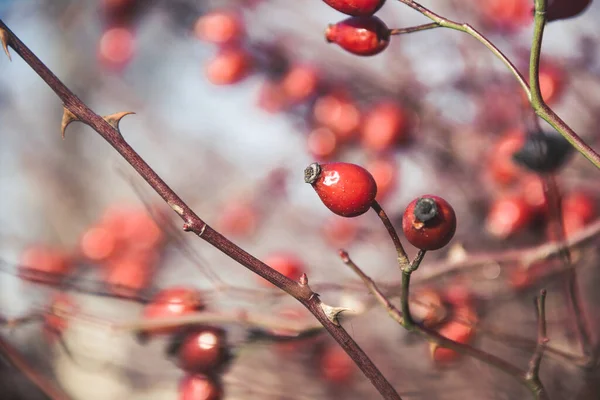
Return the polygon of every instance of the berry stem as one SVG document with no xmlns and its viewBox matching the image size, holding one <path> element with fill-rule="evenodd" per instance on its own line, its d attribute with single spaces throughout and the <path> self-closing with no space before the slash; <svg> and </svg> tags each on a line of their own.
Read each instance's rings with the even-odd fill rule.
<svg viewBox="0 0 600 400">
<path fill-rule="evenodd" d="M 467 355 L 494 367 L 502 371 L 511 376 L 531 391 L 534 399 L 539 400 L 546 400 L 545 391 L 540 381 L 539 385 L 531 385 L 526 375 L 528 371 L 526 371 L 494 355 L 465 344 L 457 342 L 442 336 L 436 331 L 415 323 L 411 321 L 407 323 L 406 315 L 394 306 L 386 295 L 381 291 L 373 280 L 367 275 L 350 258 L 346 251 L 341 250 L 339 254 L 342 261 L 354 271 L 362 280 L 369 291 L 374 295 L 376 299 L 387 311 L 391 318 L 407 329 L 417 333 L 429 341 L 441 347 L 447 348 L 462 354 Z M 410 280 L 410 273 L 403 272 L 403 289 L 405 285 L 407 289 L 402 291 L 402 296 L 408 299 Z M 403 301 L 402 308 L 408 303 Z"/>
<path fill-rule="evenodd" d="M 103 137 L 147 182 L 180 217 L 184 222 L 184 230 L 195 234 L 243 266 L 270 282 L 296 299 L 311 312 L 351 358 L 380 393 L 384 399 L 401 400 L 400 396 L 379 370 L 343 327 L 333 324 L 323 312 L 320 299 L 307 285 L 302 285 L 278 272 L 239 247 L 207 224 L 183 201 L 125 140 L 120 132 L 99 115 L 95 113 L 58 79 L 38 57 L 0 20 L 0 29 L 3 41 L 15 51 L 47 84 L 63 102 L 65 110 L 71 112 L 80 121 L 88 125 Z"/>
<path fill-rule="evenodd" d="M 497 57 L 503 62 L 515 77 L 527 95 L 530 98 L 530 91 L 529 86 L 522 75 L 511 61 L 491 42 L 483 35 L 467 23 L 461 23 L 450 20 L 439 15 L 418 3 L 411 0 L 397 0 L 417 11 L 434 22 L 441 27 L 447 28 L 463 32 L 468 34 L 476 39 L 484 45 Z"/>
<path fill-rule="evenodd" d="M 438 23 L 434 22 L 433 22 L 431 23 L 430 23 L 414 26 L 403 28 L 390 29 L 389 34 L 392 35 L 399 35 L 428 30 L 437 28 L 441 27 Z"/>
<path fill-rule="evenodd" d="M 401 242 L 397 232 L 388 216 L 378 202 L 374 201 L 370 207 L 376 212 L 386 229 L 395 247 L 397 254 L 397 258 L 400 269 L 403 270 L 410 267 L 410 262 Z"/>
<path fill-rule="evenodd" d="M 530 55 L 529 76 L 531 88 L 529 95 L 531 105 L 536 114 L 547 122 L 561 134 L 569 143 L 598 168 L 600 169 L 600 155 L 591 148 L 546 104 L 542 96 L 539 81 L 539 69 L 541 54 L 543 35 L 546 22 L 546 14 L 547 0 L 535 0 L 534 23 L 534 30 Z"/>
</svg>

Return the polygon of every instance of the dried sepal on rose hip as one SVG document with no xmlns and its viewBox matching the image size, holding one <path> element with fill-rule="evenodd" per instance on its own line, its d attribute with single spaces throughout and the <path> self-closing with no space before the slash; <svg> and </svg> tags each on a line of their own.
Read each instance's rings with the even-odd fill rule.
<svg viewBox="0 0 600 400">
<path fill-rule="evenodd" d="M 372 175 L 364 168 L 355 164 L 340 162 L 323 164 L 313 163 L 306 168 L 304 173 L 305 177 L 305 182 L 311 184 L 326 207 L 336 214 L 345 217 L 355 217 L 363 214 L 368 211 L 375 199 L 377 192 L 377 185 Z"/>
<path fill-rule="evenodd" d="M 422 250 L 436 250 L 441 248 L 448 244 L 455 234 L 457 221 L 455 213 L 451 205 L 445 199 L 432 195 L 424 195 L 414 200 L 407 206 L 402 219 L 402 226 L 405 237 L 414 246 Z"/>
<path fill-rule="evenodd" d="M 356 55 L 363 56 L 370 56 L 375 55 L 383 51 L 389 45 L 390 35 L 390 31 L 383 21 L 376 17 L 352 17 L 335 24 L 330 25 L 326 30 L 325 35 L 327 41 L 338 45 L 345 50 Z"/>
<path fill-rule="evenodd" d="M 371 16 L 381 8 L 385 2 L 385 0 L 323 0 L 326 4 L 335 9 L 345 14 L 353 16 Z"/>
</svg>

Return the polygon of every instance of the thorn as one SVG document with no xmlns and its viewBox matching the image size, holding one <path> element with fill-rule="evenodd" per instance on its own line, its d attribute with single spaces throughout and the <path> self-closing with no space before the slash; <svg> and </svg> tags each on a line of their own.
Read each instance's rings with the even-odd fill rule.
<svg viewBox="0 0 600 400">
<path fill-rule="evenodd" d="M 308 283 L 308 279 L 306 273 L 303 273 L 299 279 L 299 284 L 302 286 L 306 286 Z"/>
<path fill-rule="evenodd" d="M 63 107 L 64 110 L 61 125 L 61 132 L 63 140 L 65 139 L 65 131 L 67 127 L 70 123 L 75 121 L 79 121 L 79 119 L 69 110 L 65 107 Z"/>
<path fill-rule="evenodd" d="M 323 311 L 327 317 L 329 321 L 331 321 L 334 325 L 339 326 L 340 326 L 339 319 L 339 314 L 346 311 L 352 311 L 351 309 L 342 307 L 333 307 L 328 305 L 324 303 L 321 303 L 320 305 Z"/>
<path fill-rule="evenodd" d="M 136 113 L 129 111 L 125 111 L 127 112 L 120 112 L 108 115 L 103 117 L 103 119 L 107 122 L 116 130 L 120 133 L 119 124 L 122 118 L 127 115 L 134 114 Z"/>
<path fill-rule="evenodd" d="M 0 41 L 5 52 L 10 62 L 12 59 L 10 53 L 8 49 L 9 36 L 6 30 L 2 28 L 0 28 Z"/>
</svg>

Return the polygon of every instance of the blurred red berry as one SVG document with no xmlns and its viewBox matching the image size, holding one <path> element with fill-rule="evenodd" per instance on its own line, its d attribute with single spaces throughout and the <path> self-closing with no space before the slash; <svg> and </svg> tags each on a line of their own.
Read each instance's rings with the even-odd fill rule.
<svg viewBox="0 0 600 400">
<path fill-rule="evenodd" d="M 361 16 L 365 17 L 373 15 L 376 12 L 382 7 L 386 0 L 322 0 L 331 7 L 345 14 L 353 16 Z"/>
<path fill-rule="evenodd" d="M 208 61 L 205 67 L 206 78 L 212 83 L 216 85 L 229 85 L 239 82 L 249 75 L 252 61 L 249 54 L 243 49 L 236 47 L 230 47 L 226 48 L 222 48 L 213 59 Z"/>
<path fill-rule="evenodd" d="M 190 287 L 177 286 L 164 289 L 157 293 L 152 299 L 144 308 L 143 313 L 143 317 L 147 319 L 174 317 L 193 313 L 204 308 L 204 304 L 201 292 L 197 289 Z M 162 328 L 160 329 L 153 329 L 151 333 L 170 333 L 179 328 Z"/>
<path fill-rule="evenodd" d="M 283 111 L 288 106 L 287 97 L 279 83 L 267 80 L 268 81 L 263 82 L 259 89 L 257 102 L 257 106 L 266 112 L 274 114 Z"/>
<path fill-rule="evenodd" d="M 476 329 L 468 320 L 476 321 L 476 316 L 474 311 L 467 308 L 462 308 L 458 318 L 454 318 L 445 323 L 438 329 L 438 333 L 442 336 L 453 341 L 464 344 L 470 344 L 475 339 Z M 450 349 L 439 346 L 434 343 L 429 344 L 430 355 L 436 366 L 443 367 L 449 366 L 460 358 L 460 354 Z"/>
<path fill-rule="evenodd" d="M 511 184 L 518 180 L 523 174 L 523 170 L 513 161 L 513 154 L 522 148 L 525 138 L 524 132 L 516 128 L 505 132 L 493 146 L 489 154 L 489 158 L 490 162 L 488 171 L 493 182 L 503 185 Z"/>
<path fill-rule="evenodd" d="M 288 71 L 281 81 L 281 88 L 286 97 L 289 102 L 294 104 L 304 101 L 314 94 L 316 91 L 318 83 L 318 71 L 314 66 L 299 64 L 301 65 L 293 65 Z"/>
<path fill-rule="evenodd" d="M 339 162 L 324 164 L 313 163 L 305 169 L 305 182 L 311 184 L 319 197 L 326 207 L 336 214 L 345 217 L 355 217 L 363 214 L 369 210 L 375 199 L 377 192 L 377 187 L 373 176 L 364 168 L 355 164 Z"/>
<path fill-rule="evenodd" d="M 378 158 L 371 161 L 366 165 L 366 169 L 372 174 L 377 186 L 377 191 L 376 200 L 380 202 L 392 193 L 397 187 L 399 171 L 396 162 L 390 158 Z"/>
<path fill-rule="evenodd" d="M 547 198 L 544 189 L 544 184 L 542 178 L 537 175 L 528 174 L 523 177 L 520 183 L 521 192 L 526 202 L 531 208 L 533 213 L 537 215 L 545 215 L 548 210 Z"/>
<path fill-rule="evenodd" d="M 322 377 L 327 381 L 333 384 L 342 384 L 347 383 L 352 379 L 354 374 L 356 371 L 356 366 L 354 362 L 341 347 L 336 344 L 332 344 L 332 345 L 324 347 L 320 356 L 319 365 Z"/>
<path fill-rule="evenodd" d="M 90 260 L 98 262 L 99 261 L 104 261 L 113 255 L 117 249 L 118 240 L 113 233 L 105 227 L 100 225 L 101 226 L 94 226 L 88 229 L 83 235 L 80 241 L 80 249 L 83 256 Z"/>
<path fill-rule="evenodd" d="M 490 206 L 486 221 L 486 228 L 489 233 L 498 238 L 504 239 L 525 229 L 533 219 L 534 215 L 534 210 L 526 201 L 522 196 L 516 195 L 507 195 L 494 200 Z"/>
<path fill-rule="evenodd" d="M 103 65 L 112 69 L 119 70 L 125 67 L 130 62 L 133 57 L 135 49 L 135 37 L 133 32 L 131 29 L 123 27 L 114 27 L 106 30 L 102 35 L 100 39 L 98 53 L 99 59 Z"/>
<path fill-rule="evenodd" d="M 194 26 L 194 33 L 197 38 L 201 40 L 221 45 L 230 44 L 239 41 L 244 35 L 244 24 L 242 18 L 237 12 L 225 10 L 217 10 L 199 17 Z"/>
<path fill-rule="evenodd" d="M 154 266 L 156 262 L 157 255 L 152 252 L 129 252 L 109 261 L 105 273 L 104 280 L 111 292 L 118 296 L 125 297 L 135 297 L 143 290 L 147 288 L 153 278 L 154 272 Z"/>
<path fill-rule="evenodd" d="M 70 255 L 62 250 L 41 245 L 34 245 L 29 247 L 22 253 L 20 263 L 18 269 L 18 274 L 22 279 L 49 284 L 57 284 L 71 272 L 74 266 Z"/>
<path fill-rule="evenodd" d="M 365 56 L 370 56 L 375 55 L 383 51 L 389 45 L 390 35 L 388 27 L 377 17 L 352 17 L 333 25 L 329 25 L 325 33 L 327 41 L 337 44 L 345 50 L 356 55 Z"/>
<path fill-rule="evenodd" d="M 218 215 L 216 225 L 222 233 L 238 237 L 247 237 L 255 233 L 259 222 L 259 215 L 255 205 L 252 202 L 236 198 L 226 202 Z"/>
<path fill-rule="evenodd" d="M 306 272 L 306 267 L 303 261 L 295 254 L 291 252 L 280 251 L 270 254 L 264 258 L 264 263 L 288 278 L 297 281 L 304 272 Z M 260 282 L 268 286 L 272 286 L 269 282 L 261 278 L 260 277 Z"/>
<path fill-rule="evenodd" d="M 356 239 L 358 235 L 358 226 L 355 219 L 341 218 L 338 216 L 332 216 L 323 222 L 322 231 L 326 241 L 333 247 L 337 249 L 346 247 Z"/>
<path fill-rule="evenodd" d="M 201 374 L 191 374 L 184 377 L 180 383 L 179 388 L 179 400 L 221 400 L 223 397 L 223 390 L 220 384 L 216 381 L 210 379 L 206 376 Z"/>
<path fill-rule="evenodd" d="M 573 191 L 565 195 L 562 200 L 562 210 L 564 231 L 567 237 L 568 237 L 580 230 L 596 218 L 597 212 L 596 201 L 591 195 L 583 191 Z"/>
<path fill-rule="evenodd" d="M 361 143 L 364 148 L 371 151 L 378 152 L 390 151 L 397 145 L 406 143 L 408 139 L 408 121 L 406 112 L 401 105 L 391 101 L 386 101 L 373 106 L 371 110 L 365 115 L 361 130 Z"/>
<path fill-rule="evenodd" d="M 512 30 L 522 27 L 530 23 L 533 19 L 533 3 L 529 0 L 486 0 L 485 2 L 481 2 L 482 12 L 489 22 L 498 28 Z"/>
<path fill-rule="evenodd" d="M 73 316 L 80 310 L 73 297 L 64 292 L 57 292 L 51 296 L 49 308 L 44 315 L 44 331 L 48 340 L 52 342 L 66 330 L 68 326 L 68 318 Z"/>
<path fill-rule="evenodd" d="M 336 135 L 340 143 L 346 142 L 354 137 L 359 127 L 361 117 L 360 112 L 354 102 L 348 94 L 342 91 L 334 91 L 318 98 L 315 103 L 313 112 L 316 121 L 320 124 L 331 129 Z"/>
<path fill-rule="evenodd" d="M 402 222 L 402 229 L 407 240 L 414 246 L 423 250 L 437 250 L 447 245 L 453 237 L 455 233 L 457 224 L 454 210 L 448 202 L 440 197 L 432 195 L 424 195 L 412 201 L 407 207 L 403 215 Z"/>
<path fill-rule="evenodd" d="M 337 137 L 329 128 L 323 127 L 319 127 L 312 130 L 307 137 L 307 144 L 309 152 L 316 160 L 323 161 L 329 159 L 334 155 L 337 149 Z"/>
<path fill-rule="evenodd" d="M 550 104 L 555 102 L 560 98 L 564 91 L 565 87 L 565 79 L 566 79 L 564 71 L 557 65 L 545 63 L 540 66 L 539 73 L 539 81 L 542 97 L 546 103 Z"/>
</svg>

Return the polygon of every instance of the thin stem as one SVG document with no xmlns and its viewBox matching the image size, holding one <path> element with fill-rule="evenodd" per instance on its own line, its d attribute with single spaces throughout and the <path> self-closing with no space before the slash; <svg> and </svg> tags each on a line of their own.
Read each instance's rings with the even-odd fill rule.
<svg viewBox="0 0 600 400">
<path fill-rule="evenodd" d="M 432 23 L 425 24 L 404 28 L 389 29 L 389 34 L 391 35 L 398 35 L 411 33 L 416 32 L 433 29 L 441 27 L 440 25 L 434 22 Z"/>
<path fill-rule="evenodd" d="M 43 393 L 52 400 L 68 400 L 71 398 L 56 386 L 52 381 L 46 378 L 31 366 L 20 352 L 12 346 L 0 335 L 0 355 L 10 363 L 14 367 L 17 369 Z"/>
<path fill-rule="evenodd" d="M 397 254 L 397 258 L 400 269 L 403 270 L 410 267 L 410 262 L 401 242 L 397 232 L 388 216 L 378 202 L 374 201 L 371 206 L 371 207 L 377 214 L 387 230 L 389 235 L 391 239 L 394 244 Z"/>
<path fill-rule="evenodd" d="M 501 60 L 515 77 L 529 98 L 530 96 L 530 91 L 529 86 L 522 75 L 511 61 L 491 42 L 479 32 L 468 24 L 456 22 L 445 18 L 435 13 L 418 3 L 411 0 L 397 0 L 422 14 L 433 21 L 441 27 L 447 28 L 467 33 L 476 39 L 489 49 L 495 56 Z"/>
<path fill-rule="evenodd" d="M 401 308 L 404 319 L 404 323 L 401 325 L 406 329 L 410 331 L 415 330 L 415 323 L 413 319 L 410 311 L 409 300 L 409 291 L 411 274 L 411 270 L 402 270 L 402 287 L 400 296 Z"/>
<path fill-rule="evenodd" d="M 530 390 L 535 395 L 537 399 L 541 400 L 534 391 L 532 386 L 525 376 L 527 372 L 491 354 L 473 347 L 467 344 L 456 342 L 441 335 L 434 330 L 427 328 L 422 325 L 413 322 L 412 330 L 418 333 L 429 341 L 439 346 L 453 350 L 461 354 L 467 355 L 494 367 L 495 367 L 511 376 Z M 387 311 L 390 316 L 402 326 L 406 325 L 406 316 L 396 308 L 377 286 L 375 282 L 358 267 L 350 258 L 347 252 L 340 250 L 340 255 L 343 262 L 353 270 L 363 281 L 368 290 L 374 295 L 377 300 Z M 410 273 L 409 279 L 405 281 L 407 286 L 409 286 L 410 280 Z"/>
<path fill-rule="evenodd" d="M 547 337 L 545 305 L 546 294 L 546 290 L 542 289 L 535 300 L 536 313 L 538 326 L 537 341 L 537 345 L 529 363 L 529 368 L 525 376 L 529 383 L 533 392 L 536 393 L 536 399 L 543 399 L 547 398 L 539 376 L 539 372 L 541 363 L 546 346 L 549 340 Z"/>
<path fill-rule="evenodd" d="M 546 0 L 535 0 L 534 30 L 530 55 L 529 75 L 531 85 L 530 100 L 532 107 L 538 116 L 545 120 L 567 140 L 574 147 L 584 156 L 598 168 L 600 168 L 600 155 L 589 146 L 547 105 L 542 96 L 539 81 L 539 69 L 541 54 L 543 35 L 546 22 Z"/>
<path fill-rule="evenodd" d="M 417 254 L 415 258 L 413 260 L 410 265 L 409 271 L 412 272 L 416 271 L 419 267 L 425 256 L 427 251 L 425 250 L 420 249 Z"/>
<path fill-rule="evenodd" d="M 341 260 L 359 276 L 369 290 L 375 297 L 379 303 L 383 305 L 392 319 L 393 319 L 401 325 L 404 325 L 404 320 L 401 313 L 391 302 L 378 288 L 374 281 L 359 268 L 350 258 L 347 252 L 340 249 L 339 253 Z"/>
<path fill-rule="evenodd" d="M 324 312 L 318 295 L 311 290 L 308 284 L 302 284 L 290 279 L 271 268 L 230 241 L 203 221 L 162 179 L 123 138 L 119 131 L 112 126 L 103 118 L 95 113 L 61 82 L 21 40 L 0 19 L 0 29 L 2 42 L 9 46 L 38 74 L 63 102 L 65 109 L 100 134 L 147 182 L 184 221 L 183 229 L 187 232 L 192 232 L 243 266 L 270 282 L 296 299 L 310 311 L 353 360 L 385 399 L 400 399 L 399 395 L 374 364 L 343 327 L 330 320 Z"/>
</svg>

